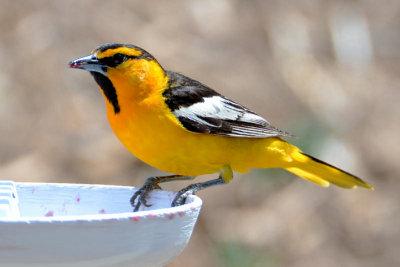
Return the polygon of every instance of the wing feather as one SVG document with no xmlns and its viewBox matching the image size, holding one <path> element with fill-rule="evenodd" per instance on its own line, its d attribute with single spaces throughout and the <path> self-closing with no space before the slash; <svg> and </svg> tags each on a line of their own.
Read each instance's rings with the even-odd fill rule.
<svg viewBox="0 0 400 267">
<path fill-rule="evenodd" d="M 236 137 L 259 138 L 263 138 L 277 136 L 294 136 L 270 125 L 268 121 L 245 107 L 219 94 L 210 88 L 196 81 L 177 73 L 168 72 L 170 79 L 170 88 L 164 91 L 163 95 L 167 104 L 182 125 L 189 131 Z"/>
</svg>

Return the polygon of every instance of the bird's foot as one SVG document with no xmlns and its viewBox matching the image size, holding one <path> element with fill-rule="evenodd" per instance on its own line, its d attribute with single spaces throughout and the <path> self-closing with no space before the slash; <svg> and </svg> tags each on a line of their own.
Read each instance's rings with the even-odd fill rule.
<svg viewBox="0 0 400 267">
<path fill-rule="evenodd" d="M 178 192 L 177 193 L 171 205 L 172 207 L 179 206 L 185 204 L 186 200 L 189 195 L 192 195 L 199 190 L 202 189 L 201 183 L 196 183 L 198 184 L 192 184 L 184 188 Z"/>
<path fill-rule="evenodd" d="M 160 189 L 162 188 L 158 185 L 159 181 L 158 177 L 151 177 L 146 180 L 146 181 L 142 187 L 138 189 L 132 197 L 131 196 L 130 202 L 133 208 L 134 208 L 134 212 L 138 211 L 141 205 L 148 207 L 152 206 L 151 204 L 147 204 L 147 200 L 146 199 L 149 193 L 154 190 L 156 189 Z"/>
<path fill-rule="evenodd" d="M 179 206 L 185 204 L 185 202 L 188 196 L 194 194 L 198 191 L 209 187 L 217 185 L 224 184 L 223 178 L 219 177 L 220 178 L 204 182 L 192 184 L 184 188 L 177 193 L 171 205 L 172 207 Z"/>
</svg>

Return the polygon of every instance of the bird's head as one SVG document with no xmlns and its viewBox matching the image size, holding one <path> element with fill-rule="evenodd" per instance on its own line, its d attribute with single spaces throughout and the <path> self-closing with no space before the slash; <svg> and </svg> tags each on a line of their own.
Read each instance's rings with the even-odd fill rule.
<svg viewBox="0 0 400 267">
<path fill-rule="evenodd" d="M 165 72 L 153 56 L 143 49 L 133 45 L 128 44 L 108 43 L 97 47 L 92 51 L 90 55 L 73 60 L 68 64 L 72 68 L 83 69 L 90 72 L 102 90 L 104 95 L 109 102 L 113 105 L 115 113 L 118 113 L 120 109 L 118 99 L 125 98 L 130 98 L 134 95 L 138 97 L 143 97 L 158 88 L 161 88 L 166 82 L 166 77 Z"/>
<path fill-rule="evenodd" d="M 133 71 L 137 68 L 142 68 L 141 64 L 137 62 L 151 61 L 155 61 L 155 58 L 145 50 L 136 46 L 128 44 L 108 43 L 109 44 L 100 45 L 92 51 L 90 55 L 71 61 L 69 64 L 71 68 L 77 68 L 87 70 L 87 71 L 99 73 L 106 76 L 108 72 L 116 71 L 123 72 L 127 70 Z M 138 70 L 143 72 L 143 69 Z"/>
</svg>

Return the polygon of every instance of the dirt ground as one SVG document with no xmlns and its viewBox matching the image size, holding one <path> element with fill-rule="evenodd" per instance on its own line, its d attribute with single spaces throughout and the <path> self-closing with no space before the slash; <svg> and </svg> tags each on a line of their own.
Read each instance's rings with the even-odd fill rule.
<svg viewBox="0 0 400 267">
<path fill-rule="evenodd" d="M 123 147 L 112 132 L 106 118 L 104 100 L 89 73 L 69 69 L 66 64 L 71 60 L 86 55 L 99 44 L 110 42 L 132 43 L 142 47 L 154 55 L 165 68 L 179 72 L 199 80 L 268 119 L 272 124 L 298 136 L 292 140 L 306 152 L 360 176 L 375 187 L 375 191 L 318 187 L 282 170 L 255 170 L 247 174 L 238 174 L 230 184 L 206 190 L 198 194 L 205 202 L 189 246 L 168 267 L 191 266 L 400 266 L 400 166 L 398 158 L 400 154 L 400 2 L 393 0 L 376 1 L 256 0 L 154 1 L 35 1 L 0 0 L 0 178 L 21 181 L 113 184 L 141 186 L 146 177 L 163 174 L 138 160 Z M 164 186 L 170 190 L 178 190 L 188 183 L 178 182 Z M 204 176 L 198 180 L 205 180 L 216 176 Z"/>
</svg>

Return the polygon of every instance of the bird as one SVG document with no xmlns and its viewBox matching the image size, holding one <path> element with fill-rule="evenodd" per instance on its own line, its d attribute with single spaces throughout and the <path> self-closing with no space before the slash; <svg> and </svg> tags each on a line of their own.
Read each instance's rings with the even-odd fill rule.
<svg viewBox="0 0 400 267">
<path fill-rule="evenodd" d="M 161 189 L 160 183 L 181 180 L 190 180 L 200 175 L 211 174 L 218 174 L 217 178 L 209 181 L 194 183 L 177 192 L 170 206 L 178 206 L 184 204 L 188 196 L 208 187 L 229 183 L 233 178 L 233 172 L 245 173 L 254 168 L 282 168 L 302 178 L 320 186 L 327 187 L 331 184 L 344 188 L 362 187 L 368 189 L 374 188 L 356 176 L 307 154 L 283 138 L 288 139 L 294 135 L 273 126 L 264 118 L 242 105 L 226 97 L 204 84 L 179 73 L 164 69 L 156 59 L 145 50 L 135 45 L 118 43 L 106 43 L 95 48 L 89 55 L 69 62 L 70 68 L 88 70 L 98 85 L 105 100 L 108 119 L 112 129 L 124 146 L 135 156 L 149 165 L 171 174 L 166 176 L 156 176 L 147 178 L 144 184 L 133 195 L 130 201 L 134 211 L 138 211 L 142 205 L 147 207 L 151 206 L 146 199 L 151 191 Z"/>
</svg>

